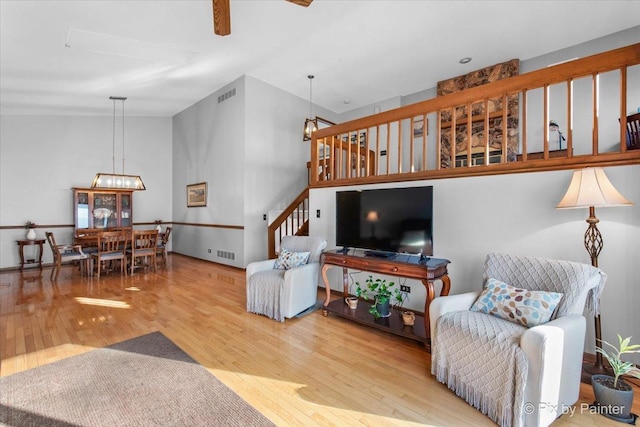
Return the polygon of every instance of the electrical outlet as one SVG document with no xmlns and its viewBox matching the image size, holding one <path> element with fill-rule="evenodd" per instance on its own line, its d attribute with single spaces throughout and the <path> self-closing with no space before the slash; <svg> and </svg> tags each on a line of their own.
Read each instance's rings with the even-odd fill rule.
<svg viewBox="0 0 640 427">
<path fill-rule="evenodd" d="M 402 285 L 400 285 L 400 291 L 403 292 L 410 293 L 411 291 L 411 290 L 410 286 Z"/>
<path fill-rule="evenodd" d="M 263 220 L 266 221 L 267 219 L 267 215 L 265 214 L 263 214 Z"/>
<path fill-rule="evenodd" d="M 387 150 L 381 150 L 380 152 L 380 156 L 386 156 L 387 154 Z"/>
<path fill-rule="evenodd" d="M 317 209 L 316 212 L 316 218 L 320 218 L 321 216 L 321 214 L 320 209 Z"/>
</svg>

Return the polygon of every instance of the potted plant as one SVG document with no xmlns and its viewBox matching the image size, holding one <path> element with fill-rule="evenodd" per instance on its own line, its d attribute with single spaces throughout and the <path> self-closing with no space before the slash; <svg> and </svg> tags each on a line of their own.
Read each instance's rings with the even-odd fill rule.
<svg viewBox="0 0 640 427">
<path fill-rule="evenodd" d="M 634 423 L 636 416 L 630 413 L 631 408 L 633 401 L 633 390 L 631 386 L 623 381 L 620 377 L 623 375 L 629 375 L 640 379 L 640 371 L 633 363 L 619 359 L 622 354 L 640 353 L 640 345 L 630 345 L 631 336 L 624 339 L 618 334 L 619 343 L 618 347 L 603 341 L 610 350 L 610 352 L 600 347 L 596 347 L 596 351 L 604 356 L 610 364 L 614 376 L 596 374 L 592 376 L 591 381 L 597 405 L 601 414 L 607 417 L 621 422 Z"/>
<path fill-rule="evenodd" d="M 369 309 L 369 312 L 377 319 L 381 317 L 389 317 L 391 313 L 390 308 L 392 301 L 394 306 L 403 304 L 405 294 L 395 287 L 395 282 L 388 282 L 384 279 L 376 278 L 375 281 L 371 275 L 366 280 L 364 289 L 359 282 L 356 282 L 356 290 L 355 295 L 369 301 L 369 293 L 371 293 L 374 302 Z"/>
</svg>

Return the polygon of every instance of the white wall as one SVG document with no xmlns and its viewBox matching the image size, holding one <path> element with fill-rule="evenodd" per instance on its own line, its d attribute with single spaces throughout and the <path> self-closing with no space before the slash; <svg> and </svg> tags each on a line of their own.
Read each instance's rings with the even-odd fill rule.
<svg viewBox="0 0 640 427">
<path fill-rule="evenodd" d="M 310 143 L 302 141 L 302 128 L 308 112 L 308 101 L 249 76 L 243 76 L 175 116 L 173 132 L 174 204 L 173 221 L 196 225 L 176 225 L 173 240 L 173 251 L 194 257 L 242 268 L 250 262 L 267 258 L 267 222 L 262 217 L 270 211 L 285 208 L 308 184 L 307 163 L 310 159 Z M 186 208 L 186 184 L 208 182 L 208 207 Z M 237 94 L 218 104 L 218 96 L 234 88 Z M 313 108 L 316 114 L 331 120 L 333 114 L 321 108 Z M 235 260 L 218 256 L 218 251 L 235 253 Z M 222 227 L 197 226 L 199 224 L 214 224 Z M 237 229 L 224 227 L 229 225 L 241 227 Z"/>
<path fill-rule="evenodd" d="M 521 174 L 435 180 L 396 184 L 396 187 L 434 185 L 434 257 L 450 259 L 451 294 L 482 289 L 482 270 L 486 253 L 497 252 L 562 259 L 591 263 L 582 241 L 588 214 L 588 209 L 556 210 L 555 207 L 567 189 L 573 171 L 558 171 Z M 640 337 L 640 314 L 636 306 L 640 298 L 638 251 L 640 243 L 640 165 L 605 168 L 610 181 L 625 197 L 634 202 L 635 206 L 597 209 L 596 214 L 601 221 L 599 227 L 604 237 L 604 248 L 599 258 L 599 265 L 609 276 L 602 300 L 602 327 L 604 340 L 615 341 L 616 335 Z M 322 209 L 321 219 L 311 218 L 310 235 L 327 237 L 329 248 L 335 247 L 335 193 L 342 190 L 392 187 L 393 185 L 343 187 L 336 189 L 312 189 L 311 194 L 311 210 Z M 404 305 L 419 311 L 424 307 L 424 286 L 418 281 L 406 281 L 411 287 L 410 300 Z M 329 270 L 332 289 L 342 290 L 340 268 Z M 589 321 L 587 337 L 587 351 L 594 353 L 593 327 Z M 368 274 L 364 272 L 354 276 L 354 280 L 364 281 Z"/>
<path fill-rule="evenodd" d="M 244 207 L 244 176 L 243 172 L 245 131 L 244 127 L 245 107 L 245 78 L 239 78 L 173 117 L 173 191 L 174 197 L 173 220 L 178 223 L 186 223 L 195 225 L 174 224 L 173 250 L 179 253 L 237 267 L 244 267 L 243 231 L 239 229 L 201 226 L 197 224 L 229 226 L 242 226 Z M 207 182 L 207 207 L 187 207 L 186 196 L 186 185 Z M 235 95 L 219 103 L 218 96 L 233 89 L 237 90 Z M 218 256 L 218 250 L 235 254 L 235 260 Z"/>
<path fill-rule="evenodd" d="M 267 258 L 267 233 L 268 221 L 262 219 L 270 210 L 283 210 L 308 184 L 308 173 L 306 164 L 310 159 L 310 143 L 302 139 L 303 124 L 308 113 L 308 101 L 288 93 L 254 78 L 246 76 L 247 93 L 246 104 L 245 129 L 246 133 L 244 167 L 245 185 L 243 190 L 245 203 L 244 217 L 245 233 L 245 266 L 250 262 Z"/>
<path fill-rule="evenodd" d="M 63 228 L 40 228 L 36 230 L 39 238 L 44 238 L 45 231 L 53 231 L 60 243 L 70 242 L 73 230 L 73 200 L 71 187 L 89 187 L 96 172 L 112 172 L 113 146 L 113 117 L 79 116 L 4 116 L 0 116 L 0 224 L 5 227 L 22 226 L 28 219 L 39 225 L 69 225 Z M 172 176 L 171 163 L 171 118 L 125 117 L 125 173 L 141 175 L 147 190 L 135 192 L 133 198 L 134 222 L 152 222 L 157 219 L 171 221 L 172 192 L 171 187 Z M 0 229 L 0 268 L 16 267 L 20 264 L 15 239 L 24 239 L 25 229 Z M 119 131 L 116 137 L 116 174 L 122 171 L 122 139 Z M 50 249 L 45 246 L 43 262 L 50 264 L 52 257 Z"/>
</svg>

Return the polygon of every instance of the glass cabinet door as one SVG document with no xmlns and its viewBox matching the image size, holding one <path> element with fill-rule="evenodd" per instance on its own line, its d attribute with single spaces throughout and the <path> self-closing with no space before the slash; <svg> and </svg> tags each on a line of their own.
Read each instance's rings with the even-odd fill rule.
<svg viewBox="0 0 640 427">
<path fill-rule="evenodd" d="M 118 227 L 117 205 L 116 194 L 114 193 L 94 193 L 93 222 L 94 228 L 105 228 Z"/>
<path fill-rule="evenodd" d="M 89 194 L 85 192 L 77 192 L 76 213 L 75 211 L 76 219 L 76 228 L 90 228 L 89 223 Z"/>
<path fill-rule="evenodd" d="M 122 194 L 121 197 L 121 227 L 131 227 L 131 194 Z"/>
</svg>

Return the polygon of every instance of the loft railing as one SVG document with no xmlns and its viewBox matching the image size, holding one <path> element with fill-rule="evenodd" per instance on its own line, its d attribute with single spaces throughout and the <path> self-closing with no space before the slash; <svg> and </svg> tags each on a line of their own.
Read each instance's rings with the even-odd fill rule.
<svg viewBox="0 0 640 427">
<path fill-rule="evenodd" d="M 626 126 L 629 96 L 637 105 L 640 89 L 640 43 L 553 66 L 506 79 L 318 130 L 312 139 L 310 187 L 322 187 L 438 178 L 576 168 L 583 166 L 602 166 L 640 163 L 640 150 L 627 149 Z M 561 126 L 559 133 L 548 129 L 551 120 Z"/>
<path fill-rule="evenodd" d="M 284 236 L 293 235 L 308 235 L 309 205 L 309 189 L 307 186 L 294 200 L 268 227 L 268 255 L 269 259 L 276 257 L 277 247 Z"/>
</svg>

